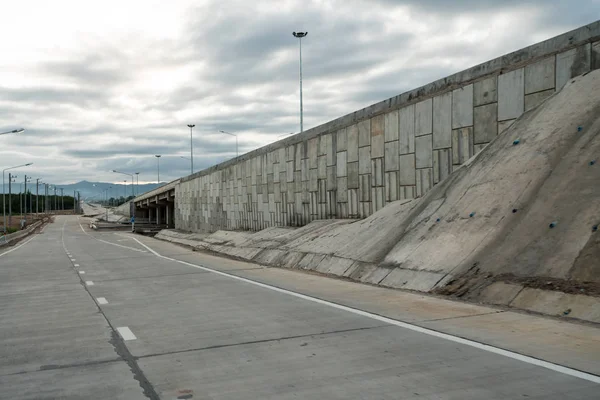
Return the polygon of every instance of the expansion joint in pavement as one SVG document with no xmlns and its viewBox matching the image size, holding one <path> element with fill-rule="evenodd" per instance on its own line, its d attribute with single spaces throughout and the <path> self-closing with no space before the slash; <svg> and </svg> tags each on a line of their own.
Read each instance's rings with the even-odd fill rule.
<svg viewBox="0 0 600 400">
<path fill-rule="evenodd" d="M 160 356 L 177 354 L 209 350 L 232 347 L 273 342 L 303 338 L 326 336 L 331 335 L 376 329 L 381 328 L 388 327 L 391 325 L 376 325 L 378 326 L 365 327 L 323 332 L 317 332 L 309 334 L 288 336 L 284 337 L 275 338 L 243 342 L 219 345 L 198 348 L 151 354 L 136 357 L 136 359 L 141 359 Z"/>
<path fill-rule="evenodd" d="M 20 375 L 34 373 L 56 370 L 94 366 L 116 362 L 123 362 L 124 360 L 120 357 L 118 358 L 109 359 L 103 360 L 97 360 L 84 363 L 80 363 L 64 364 L 60 365 L 56 364 L 41 365 L 37 370 L 22 371 L 6 374 L 0 374 L 0 376 L 7 376 Z"/>
<path fill-rule="evenodd" d="M 482 313 L 467 315 L 458 316 L 441 318 L 433 319 L 429 319 L 420 321 L 418 321 L 422 323 L 427 322 L 431 322 L 448 320 L 463 319 L 474 317 L 489 315 L 503 313 L 507 311 L 503 310 L 497 310 L 490 312 Z"/>
</svg>

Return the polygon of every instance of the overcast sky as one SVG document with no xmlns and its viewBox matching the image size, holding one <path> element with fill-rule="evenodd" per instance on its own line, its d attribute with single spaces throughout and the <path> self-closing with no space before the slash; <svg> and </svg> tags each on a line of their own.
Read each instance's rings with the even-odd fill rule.
<svg viewBox="0 0 600 400">
<path fill-rule="evenodd" d="M 2 2 L 2 34 L 0 41 L 0 132 L 25 127 L 25 134 L 0 136 L 0 169 L 26 162 L 35 164 L 19 172 L 53 183 L 72 183 L 82 180 L 119 182 L 127 177 L 109 172 L 113 169 L 140 173 L 140 183 L 156 181 L 156 154 L 161 154 L 161 182 L 189 174 L 189 148 L 189 122 L 194 124 L 194 166 L 196 171 L 235 156 L 235 138 L 217 132 L 223 130 L 239 134 L 240 154 L 272 142 L 299 128 L 298 40 L 292 36 L 292 31 L 309 31 L 303 43 L 304 103 L 304 125 L 307 129 L 466 68 L 594 21 L 598 16 L 600 0 L 557 1 L 539 0 L 321 0 L 236 1 L 228 0 L 108 0 L 91 2 L 78 0 L 23 0 Z"/>
</svg>

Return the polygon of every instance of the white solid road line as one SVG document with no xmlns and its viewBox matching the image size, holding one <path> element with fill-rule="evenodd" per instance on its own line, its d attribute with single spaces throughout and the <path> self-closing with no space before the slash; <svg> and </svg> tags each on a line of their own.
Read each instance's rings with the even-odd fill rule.
<svg viewBox="0 0 600 400">
<path fill-rule="evenodd" d="M 117 327 L 117 330 L 123 339 L 124 340 L 126 341 L 138 339 L 136 337 L 130 329 L 131 328 L 125 327 Z"/>
<path fill-rule="evenodd" d="M 134 251 L 140 252 L 142 253 L 146 253 L 146 251 L 144 250 L 138 249 L 131 247 L 118 244 L 99 239 L 91 235 L 87 232 L 84 229 L 80 222 L 79 225 L 83 233 L 98 241 L 115 246 L 128 249 Z"/>
<path fill-rule="evenodd" d="M 0 252 L 0 257 L 1 257 L 18 249 L 22 247 L 30 242 L 35 239 L 35 235 L 34 237 L 19 245 L 5 252 L 1 253 Z"/>
<path fill-rule="evenodd" d="M 103 297 L 99 297 L 98 299 L 97 297 L 97 302 L 102 305 L 107 304 L 108 304 L 108 301 Z"/>
<path fill-rule="evenodd" d="M 88 286 L 92 286 L 94 285 L 93 281 L 85 281 L 85 284 Z"/>
<path fill-rule="evenodd" d="M 496 347 L 471 340 L 415 325 L 368 312 L 306 295 L 256 281 L 198 265 L 164 256 L 161 255 L 140 241 L 136 238 L 132 237 L 137 242 L 157 257 L 210 272 L 281 293 L 296 297 L 349 312 L 355 314 L 424 334 L 469 346 L 503 356 L 565 374 L 596 383 L 600 383 L 600 376 L 587 373 L 539 359 Z"/>
</svg>

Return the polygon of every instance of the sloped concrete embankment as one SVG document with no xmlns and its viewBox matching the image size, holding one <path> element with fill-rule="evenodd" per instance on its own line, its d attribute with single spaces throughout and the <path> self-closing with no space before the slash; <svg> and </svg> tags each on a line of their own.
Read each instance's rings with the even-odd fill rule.
<svg viewBox="0 0 600 400">
<path fill-rule="evenodd" d="M 307 269 L 389 287 L 440 293 L 463 298 L 600 322 L 600 240 L 597 226 L 600 222 L 600 112 L 600 71 L 594 71 L 569 82 L 564 89 L 518 119 L 515 124 L 478 154 L 420 199 L 394 202 L 364 220 L 321 220 L 298 229 L 271 228 L 255 233 L 221 231 L 208 235 L 163 231 L 157 237 L 269 265 Z"/>
</svg>

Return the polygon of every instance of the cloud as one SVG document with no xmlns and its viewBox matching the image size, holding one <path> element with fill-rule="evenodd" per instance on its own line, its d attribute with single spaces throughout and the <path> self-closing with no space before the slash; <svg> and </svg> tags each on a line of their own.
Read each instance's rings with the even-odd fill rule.
<svg viewBox="0 0 600 400">
<path fill-rule="evenodd" d="M 154 155 L 161 154 L 161 180 L 170 180 L 189 173 L 189 143 L 188 122 L 194 124 L 194 170 L 206 168 L 235 156 L 235 138 L 217 132 L 223 130 L 238 134 L 240 154 L 280 139 L 280 135 L 299 131 L 299 83 L 298 42 L 291 31 L 309 31 L 302 43 L 305 128 L 310 128 L 469 67 L 588 23 L 600 4 L 597 0 L 583 0 L 574 7 L 567 1 L 515 0 L 500 1 L 484 0 L 447 1 L 443 0 L 328 0 L 316 2 L 258 0 L 253 2 L 233 0 L 227 2 L 179 0 L 166 3 L 157 0 L 121 2 L 110 0 L 89 7 L 69 0 L 54 8 L 41 0 L 25 0 L 11 3 L 7 11 L 15 20 L 28 19 L 30 28 L 0 43 L 0 53 L 13 55 L 0 60 L 0 131 L 26 127 L 25 134 L 0 136 L 0 165 L 12 166 L 31 159 L 34 164 L 28 171 L 52 182 L 72 182 L 85 179 L 119 182 L 112 169 L 140 172 L 140 177 L 154 182 L 158 163 Z M 29 15 L 32 8 L 38 9 L 41 15 Z"/>
</svg>

